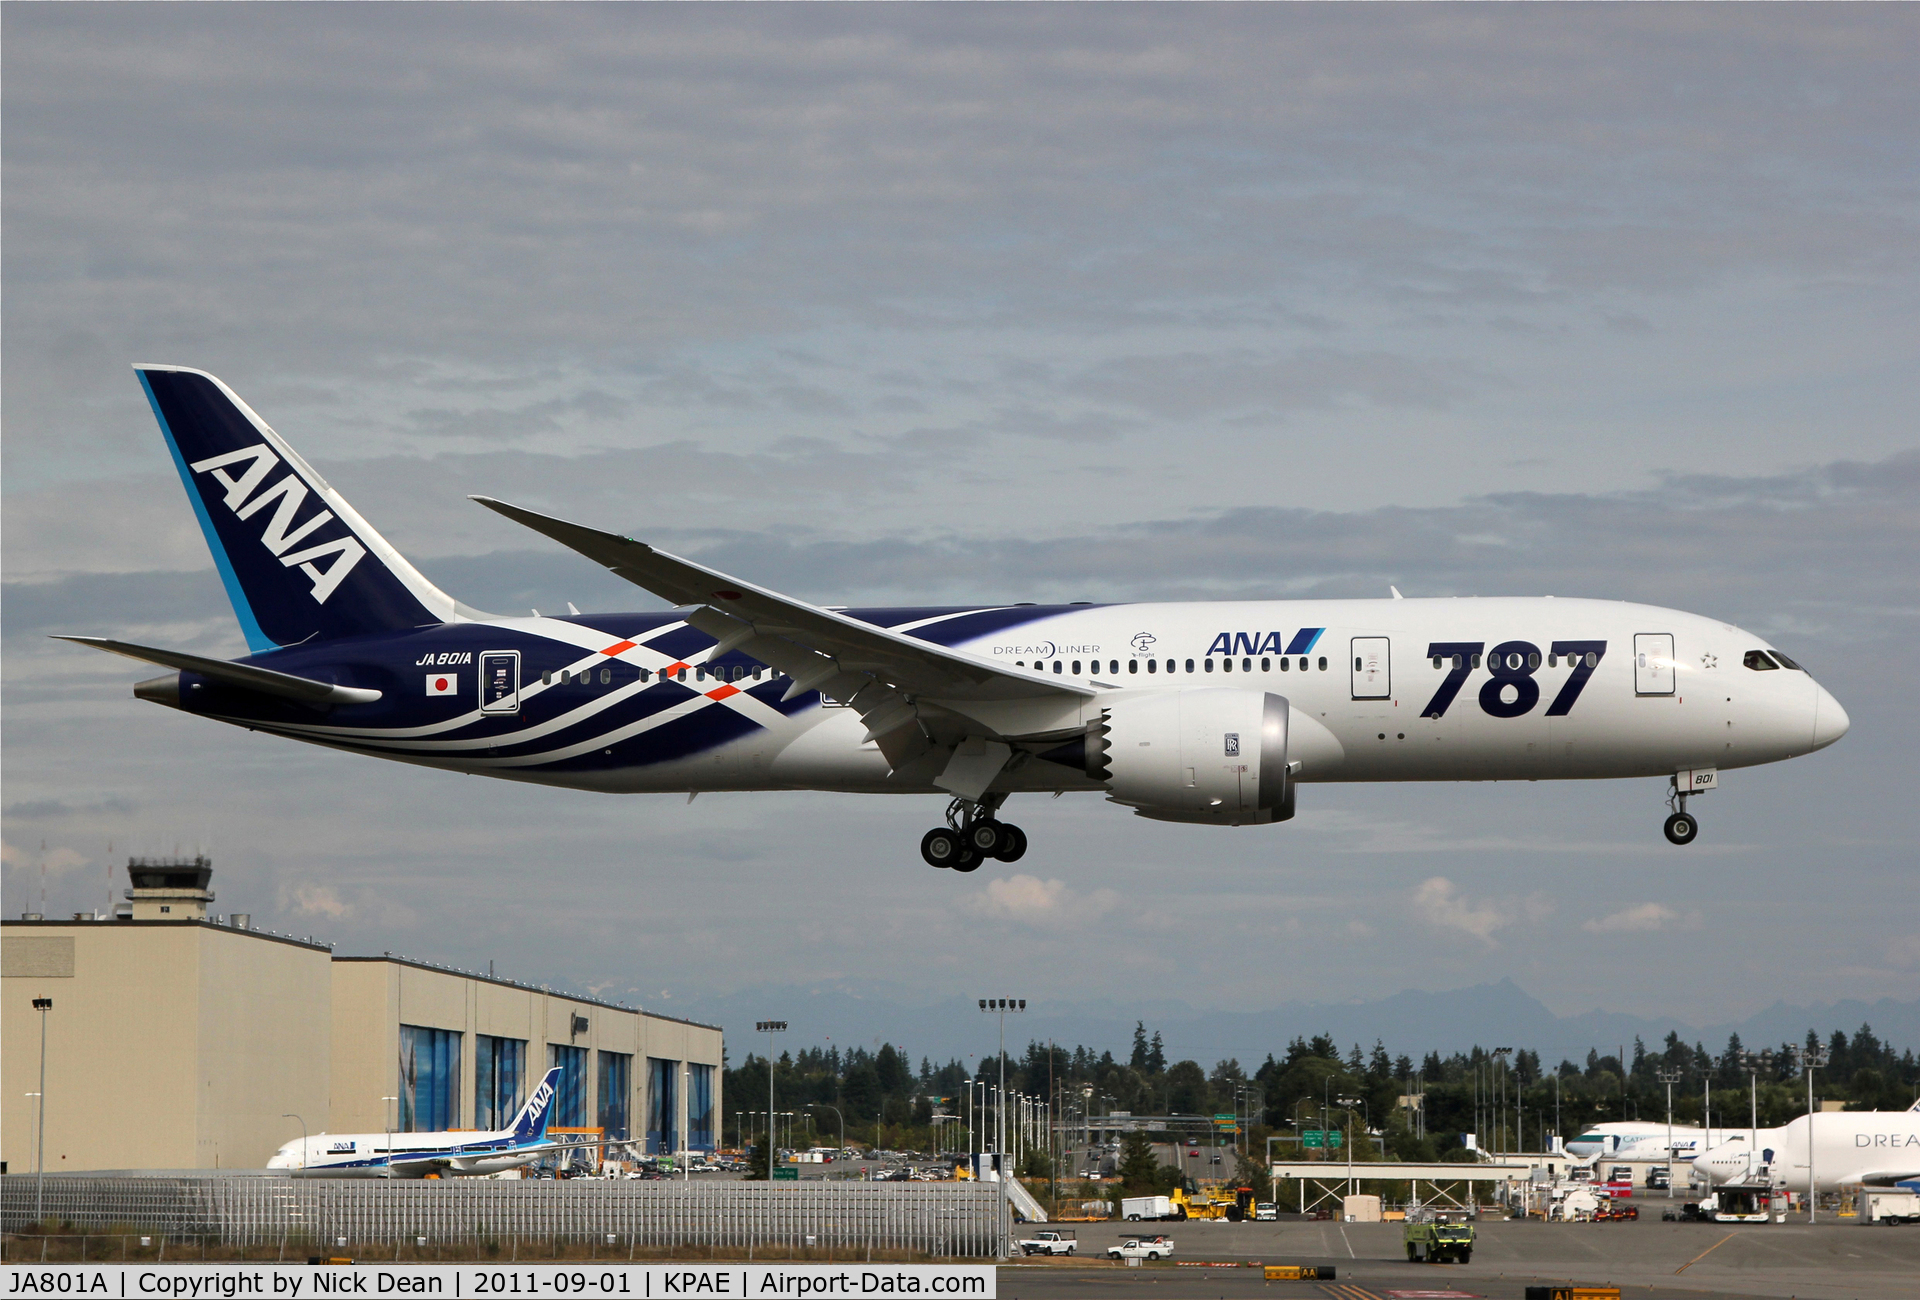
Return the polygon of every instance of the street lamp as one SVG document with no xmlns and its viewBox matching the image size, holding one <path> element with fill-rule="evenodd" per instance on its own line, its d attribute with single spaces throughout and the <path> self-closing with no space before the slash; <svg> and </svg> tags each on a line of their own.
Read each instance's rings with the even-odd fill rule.
<svg viewBox="0 0 1920 1300">
<path fill-rule="evenodd" d="M 1006 1057 L 1004 1041 L 1004 1018 L 1009 1012 L 1020 1013 L 1027 1009 L 1026 999 L 990 998 L 978 1000 L 979 1011 L 998 1015 L 999 1021 L 999 1087 L 995 1110 L 995 1134 L 996 1152 L 1004 1156 L 1005 1144 L 1004 1117 L 1006 1090 Z"/>
<path fill-rule="evenodd" d="M 300 1124 L 302 1128 L 301 1165 L 302 1170 L 307 1169 L 308 1159 L 308 1153 L 307 1146 L 308 1136 L 306 1123 L 302 1117 L 294 1113 L 282 1113 L 282 1117 L 295 1118 Z"/>
<path fill-rule="evenodd" d="M 1506 1058 L 1513 1054 L 1512 1047 L 1501 1047 L 1492 1050 L 1491 1054 L 1497 1066 L 1494 1131 L 1495 1154 L 1498 1155 L 1504 1138 L 1504 1118 L 1506 1087 Z"/>
<path fill-rule="evenodd" d="M 846 1148 L 844 1117 L 838 1107 L 824 1103 L 806 1103 L 806 1107 L 815 1107 L 833 1110 L 839 1119 L 841 1139 L 840 1145 L 843 1153 Z"/>
<path fill-rule="evenodd" d="M 769 1088 L 769 1128 L 767 1152 L 768 1162 L 768 1182 L 772 1183 L 776 1165 L 773 1140 L 774 1082 L 773 1035 L 787 1030 L 789 1022 L 764 1020 L 757 1022 L 756 1032 L 767 1034 L 769 1039 L 768 1062 Z"/>
<path fill-rule="evenodd" d="M 44 1135 L 47 1022 L 53 1003 L 51 997 L 39 997 L 32 1000 L 33 1009 L 40 1013 L 42 1023 L 39 1074 L 39 1092 L 37 1096 L 36 1182 L 36 1225 L 44 1220 Z"/>
<path fill-rule="evenodd" d="M 1678 1068 L 1662 1067 L 1655 1070 L 1655 1078 L 1666 1086 L 1668 1139 L 1667 1148 L 1667 1185 L 1668 1199 L 1673 1199 L 1674 1165 L 1675 1160 L 1672 1129 L 1672 1086 L 1682 1078 L 1682 1073 Z"/>
<path fill-rule="evenodd" d="M 1817 1187 L 1814 1158 L 1814 1134 L 1813 1071 L 1827 1065 L 1830 1058 L 1829 1050 L 1822 1046 L 1795 1049 L 1799 1065 L 1806 1077 L 1808 1096 L 1808 1119 L 1809 1179 L 1808 1200 L 1809 1224 L 1814 1223 L 1817 1210 Z"/>
<path fill-rule="evenodd" d="M 1348 1111 L 1347 1136 L 1347 1152 L 1348 1194 L 1353 1195 L 1353 1145 L 1351 1141 L 1350 1126 L 1350 1115 L 1351 1105 L 1360 1103 L 1361 1099 L 1357 1097 L 1344 1096 L 1335 1100 Z"/>
</svg>

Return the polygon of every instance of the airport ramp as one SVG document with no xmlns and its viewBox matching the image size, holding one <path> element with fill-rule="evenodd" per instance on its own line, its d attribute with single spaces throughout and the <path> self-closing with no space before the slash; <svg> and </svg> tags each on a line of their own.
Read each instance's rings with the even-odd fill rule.
<svg viewBox="0 0 1920 1300">
<path fill-rule="evenodd" d="M 1049 1221 L 1047 1214 L 1038 1202 L 1017 1179 L 1005 1179 L 1002 1184 L 1006 1191 L 1006 1195 L 1016 1214 L 1026 1222 L 1044 1223 Z"/>
</svg>

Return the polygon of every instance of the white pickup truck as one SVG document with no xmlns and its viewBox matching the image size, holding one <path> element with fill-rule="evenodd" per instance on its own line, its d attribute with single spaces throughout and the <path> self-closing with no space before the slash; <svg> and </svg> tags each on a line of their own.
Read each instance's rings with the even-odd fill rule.
<svg viewBox="0 0 1920 1300">
<path fill-rule="evenodd" d="M 1078 1247 L 1075 1233 L 1049 1230 L 1034 1232 L 1031 1237 L 1020 1240 L 1016 1243 L 1024 1255 L 1030 1256 L 1037 1255 L 1074 1255 Z"/>
<path fill-rule="evenodd" d="M 1130 1238 L 1119 1245 L 1109 1247 L 1106 1253 L 1108 1258 L 1117 1260 L 1130 1259 L 1157 1260 L 1171 1256 L 1173 1252 L 1173 1241 L 1163 1235 L 1150 1238 Z"/>
</svg>

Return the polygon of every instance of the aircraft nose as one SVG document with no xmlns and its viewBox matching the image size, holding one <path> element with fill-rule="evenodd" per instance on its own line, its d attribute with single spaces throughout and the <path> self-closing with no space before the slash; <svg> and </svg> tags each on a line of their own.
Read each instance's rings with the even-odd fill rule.
<svg viewBox="0 0 1920 1300">
<path fill-rule="evenodd" d="M 1816 692 L 1812 736 L 1812 748 L 1816 750 L 1829 746 L 1845 735 L 1850 728 L 1850 718 L 1838 701 L 1823 687 L 1816 685 Z"/>
</svg>

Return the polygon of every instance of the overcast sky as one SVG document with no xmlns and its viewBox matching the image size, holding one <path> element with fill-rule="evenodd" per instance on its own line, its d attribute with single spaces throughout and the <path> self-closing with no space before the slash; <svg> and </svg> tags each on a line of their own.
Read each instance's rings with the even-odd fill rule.
<svg viewBox="0 0 1920 1300">
<path fill-rule="evenodd" d="M 831 986 L 914 1003 L 975 996 L 985 975 L 1060 1002 L 1140 991 L 1233 1010 L 1512 978 L 1552 1006 L 1728 1020 L 1779 998 L 1920 997 L 1912 643 L 1920 631 L 1919 241 L 1920 14 L 1911 7 L 185 6 L 11 5 L 4 7 L 4 910 L 38 907 L 43 839 L 50 913 L 105 903 L 112 853 L 207 848 L 221 901 L 275 928 L 557 982 L 693 1014 L 711 991 Z M 129 363 L 186 363 L 219 373 L 433 578 L 481 608 L 649 608 L 658 602 L 465 501 L 479 491 L 663 543 L 822 603 L 1039 600 L 1552 593 L 1654 601 L 1740 622 L 1800 657 L 1852 712 L 1854 733 L 1829 752 L 1727 777 L 1685 852 L 1661 839 L 1662 782 L 1304 788 L 1293 824 L 1225 832 L 1148 823 L 1090 796 L 1009 806 L 1035 845 L 1019 865 L 937 874 L 915 852 L 939 800 L 787 794 L 610 798 L 470 779 L 303 748 L 134 702 L 137 667 L 44 640 L 66 630 L 235 655 L 245 650 Z"/>
</svg>

